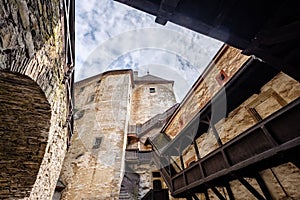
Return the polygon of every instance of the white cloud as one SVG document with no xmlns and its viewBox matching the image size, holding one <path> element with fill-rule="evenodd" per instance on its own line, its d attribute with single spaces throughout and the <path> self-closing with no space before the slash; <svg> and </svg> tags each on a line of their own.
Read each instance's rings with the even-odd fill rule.
<svg viewBox="0 0 300 200">
<path fill-rule="evenodd" d="M 175 91 L 180 100 L 212 58 L 220 47 L 222 43 L 215 40 L 189 30 L 170 23 L 165 26 L 154 23 L 155 18 L 152 16 L 111 0 L 76 0 L 76 81 L 102 72 L 108 69 L 125 68 L 133 68 L 142 71 L 146 68 L 151 68 L 150 73 L 179 83 L 175 85 Z"/>
</svg>

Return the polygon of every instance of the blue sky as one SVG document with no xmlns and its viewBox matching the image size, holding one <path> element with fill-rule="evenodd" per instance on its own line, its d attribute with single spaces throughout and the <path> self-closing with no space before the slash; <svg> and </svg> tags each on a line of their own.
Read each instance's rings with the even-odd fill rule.
<svg viewBox="0 0 300 200">
<path fill-rule="evenodd" d="M 108 70 L 128 68 L 139 71 L 139 75 L 145 75 L 147 71 L 154 75 L 170 80 L 175 80 L 174 88 L 178 102 L 183 98 L 190 87 L 195 81 L 221 46 L 222 43 L 213 39 L 192 31 L 178 26 L 169 22 L 164 26 L 154 23 L 155 17 L 127 6 L 111 0 L 76 0 L 76 69 L 75 80 L 78 81 L 103 72 Z"/>
</svg>

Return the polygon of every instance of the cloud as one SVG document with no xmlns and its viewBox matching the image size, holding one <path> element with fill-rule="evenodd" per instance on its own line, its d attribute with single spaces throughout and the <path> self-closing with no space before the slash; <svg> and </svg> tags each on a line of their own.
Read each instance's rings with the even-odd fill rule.
<svg viewBox="0 0 300 200">
<path fill-rule="evenodd" d="M 160 69 L 160 74 L 153 74 L 164 78 L 173 79 L 177 84 L 175 90 L 180 100 L 212 58 L 223 43 L 168 22 L 166 26 L 162 26 L 154 22 L 155 18 L 150 15 L 111 0 L 76 0 L 76 80 L 80 80 L 103 72 L 110 69 L 131 68 L 142 72 L 146 67 L 151 68 L 150 73 L 158 73 L 157 67 Z M 180 87 L 179 84 L 188 85 Z M 171 73 L 174 77 L 169 77 Z"/>
</svg>

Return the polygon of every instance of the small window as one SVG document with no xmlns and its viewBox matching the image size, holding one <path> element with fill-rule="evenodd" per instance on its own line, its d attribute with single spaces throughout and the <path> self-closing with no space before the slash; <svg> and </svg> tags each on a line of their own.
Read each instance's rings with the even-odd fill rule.
<svg viewBox="0 0 300 200">
<path fill-rule="evenodd" d="M 101 79 L 99 79 L 96 83 L 98 86 L 101 82 Z"/>
<path fill-rule="evenodd" d="M 83 117 L 85 112 L 85 110 L 78 111 L 77 109 L 76 113 L 74 110 L 75 115 L 74 113 L 74 119 L 77 120 Z"/>
<path fill-rule="evenodd" d="M 221 70 L 219 74 L 216 76 L 216 81 L 217 79 L 218 84 L 222 86 L 227 80 L 228 78 L 227 74 L 222 70 Z"/>
<path fill-rule="evenodd" d="M 78 94 L 80 94 L 84 91 L 85 87 L 81 87 L 79 90 Z"/>
<path fill-rule="evenodd" d="M 94 93 L 93 95 L 90 96 L 87 102 L 88 103 L 90 103 L 94 101 L 95 97 Z"/>
<path fill-rule="evenodd" d="M 149 92 L 151 93 L 155 93 L 155 88 L 149 88 Z"/>
<path fill-rule="evenodd" d="M 98 149 L 99 148 L 102 141 L 102 137 L 96 137 L 94 142 L 93 149 Z"/>
<path fill-rule="evenodd" d="M 160 172 L 152 172 L 152 176 L 155 177 L 161 177 Z"/>
</svg>

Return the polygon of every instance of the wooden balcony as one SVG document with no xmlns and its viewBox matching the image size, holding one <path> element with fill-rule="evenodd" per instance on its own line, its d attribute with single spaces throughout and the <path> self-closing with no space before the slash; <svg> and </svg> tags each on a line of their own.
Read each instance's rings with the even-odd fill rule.
<svg viewBox="0 0 300 200">
<path fill-rule="evenodd" d="M 150 151 L 140 151 L 137 149 L 127 149 L 125 153 L 125 159 L 127 162 L 144 163 L 150 163 L 152 159 L 152 152 Z"/>
<path fill-rule="evenodd" d="M 209 103 L 201 110 L 173 140 L 164 140 L 169 142 L 161 144 L 155 141 L 156 138 L 149 140 L 155 150 L 154 160 L 161 170 L 161 173 L 170 189 L 172 196 L 181 197 L 187 194 L 186 192 L 199 192 L 204 191 L 210 186 L 223 186 L 231 180 L 254 176 L 259 171 L 288 162 L 292 162 L 299 167 L 300 161 L 298 157 L 300 150 L 300 99 L 298 98 L 289 104 L 258 123 L 230 141 L 223 145 L 219 142 L 220 147 L 196 162 L 191 164 L 184 170 L 182 166 L 180 172 L 176 171 L 168 159 L 172 156 L 181 156 L 183 151 L 211 127 L 213 127 L 220 120 L 225 117 L 253 94 L 259 92 L 261 87 L 274 77 L 278 72 L 274 67 L 252 59 L 244 65 L 237 73 L 224 87 L 224 89 L 217 93 Z M 224 99 L 226 102 L 224 111 Z"/>
<path fill-rule="evenodd" d="M 244 132 L 235 138 L 199 160 L 180 172 L 171 177 L 172 195 L 179 195 L 189 190 L 198 192 L 207 187 L 206 185 L 222 185 L 229 181 L 241 177 L 252 176 L 259 171 L 285 163 L 290 161 L 295 163 L 299 163 L 300 142 L 300 97 L 287 106 L 276 112 L 259 123 Z"/>
</svg>

